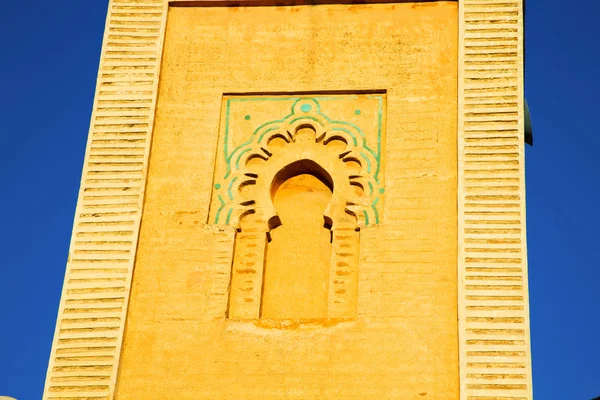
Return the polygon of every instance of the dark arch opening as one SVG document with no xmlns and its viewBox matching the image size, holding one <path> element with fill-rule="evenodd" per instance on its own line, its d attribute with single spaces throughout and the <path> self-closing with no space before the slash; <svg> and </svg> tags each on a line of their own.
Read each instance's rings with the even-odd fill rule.
<svg viewBox="0 0 600 400">
<path fill-rule="evenodd" d="M 330 189 L 333 194 L 334 186 L 332 177 L 326 170 L 313 160 L 307 159 L 302 159 L 289 164 L 281 169 L 275 176 L 271 184 L 270 190 L 271 200 L 274 199 L 275 194 L 283 182 L 298 175 L 307 174 L 311 175 L 318 179 Z"/>
</svg>

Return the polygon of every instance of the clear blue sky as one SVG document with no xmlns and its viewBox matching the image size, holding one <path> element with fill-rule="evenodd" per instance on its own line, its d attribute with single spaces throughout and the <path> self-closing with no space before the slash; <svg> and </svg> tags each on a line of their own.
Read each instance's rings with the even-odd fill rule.
<svg viewBox="0 0 600 400">
<path fill-rule="evenodd" d="M 0 209 L 4 210 L 0 233 L 0 394 L 24 400 L 41 398 L 67 255 L 91 110 L 107 0 L 19 0 L 3 2 L 0 12 L 0 129 L 2 141 L 0 148 Z M 527 44 L 526 92 L 534 124 L 535 146 L 527 149 L 527 205 L 534 382 L 535 400 L 588 400 L 600 395 L 600 239 L 597 228 L 600 223 L 599 195 L 600 191 L 600 134 L 597 121 L 600 86 L 598 78 L 600 1 L 582 0 L 574 3 L 563 0 L 529 0 L 527 11 Z"/>
</svg>

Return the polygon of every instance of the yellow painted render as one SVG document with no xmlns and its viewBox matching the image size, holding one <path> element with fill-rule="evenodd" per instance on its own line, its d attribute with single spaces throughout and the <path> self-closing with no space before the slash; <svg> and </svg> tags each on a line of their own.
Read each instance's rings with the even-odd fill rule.
<svg viewBox="0 0 600 400">
<path fill-rule="evenodd" d="M 457 300 L 457 63 L 458 15 L 455 1 L 417 4 L 338 5 L 236 8 L 171 8 L 169 12 L 144 207 L 117 387 L 117 400 L 158 399 L 459 399 Z M 387 97 L 384 175 L 386 184 L 384 217 L 381 226 L 361 228 L 357 318 L 345 322 L 289 325 L 287 329 L 254 321 L 233 321 L 214 311 L 213 291 L 226 267 L 216 250 L 233 245 L 233 232 L 206 224 L 210 205 L 223 93 L 353 92 L 386 89 Z"/>
<path fill-rule="evenodd" d="M 261 318 L 296 319 L 313 318 L 325 318 L 327 314 L 327 298 L 332 246 L 330 242 L 330 231 L 324 227 L 323 214 L 332 196 L 330 189 L 317 178 L 309 174 L 301 174 L 287 180 L 279 187 L 274 197 L 274 205 L 278 212 L 282 225 L 271 232 L 272 241 L 268 244 L 262 295 Z"/>
</svg>

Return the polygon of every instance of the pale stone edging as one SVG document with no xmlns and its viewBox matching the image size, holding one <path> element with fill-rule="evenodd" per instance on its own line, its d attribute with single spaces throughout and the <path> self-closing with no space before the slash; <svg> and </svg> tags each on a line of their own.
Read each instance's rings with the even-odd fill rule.
<svg viewBox="0 0 600 400">
<path fill-rule="evenodd" d="M 523 0 L 466 0 L 459 2 L 459 112 L 458 144 L 459 304 L 460 400 L 528 400 L 532 398 L 531 356 L 529 338 L 529 321 L 525 221 L 523 55 Z"/>
<path fill-rule="evenodd" d="M 158 82 L 168 3 L 163 0 L 110 0 L 104 36 L 95 97 L 67 267 L 44 391 L 43 399 L 113 399 L 140 224 L 158 86 Z"/>
</svg>

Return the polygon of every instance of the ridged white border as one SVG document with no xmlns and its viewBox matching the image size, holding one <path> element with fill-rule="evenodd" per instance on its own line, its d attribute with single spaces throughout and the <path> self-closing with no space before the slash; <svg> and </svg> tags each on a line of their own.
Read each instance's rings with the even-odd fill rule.
<svg viewBox="0 0 600 400">
<path fill-rule="evenodd" d="M 523 52 L 523 0 L 466 0 L 459 2 L 458 195 L 458 243 L 460 400 L 524 400 L 532 398 L 531 356 L 530 347 L 525 220 Z"/>
<path fill-rule="evenodd" d="M 168 3 L 162 0 L 110 0 L 109 4 L 90 128 L 67 266 L 44 392 L 43 399 L 111 399 L 114 394 L 141 218 L 156 101 Z"/>
</svg>

